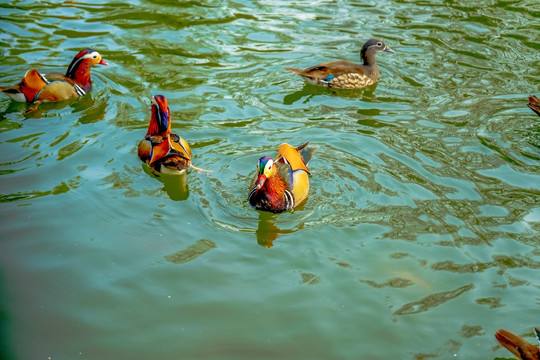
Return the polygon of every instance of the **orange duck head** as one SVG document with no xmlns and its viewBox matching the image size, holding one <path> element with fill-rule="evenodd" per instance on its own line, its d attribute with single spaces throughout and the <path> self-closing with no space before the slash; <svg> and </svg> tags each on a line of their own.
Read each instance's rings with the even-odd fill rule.
<svg viewBox="0 0 540 360">
<path fill-rule="evenodd" d="M 171 134 L 171 124 L 170 111 L 168 106 L 167 99 L 162 95 L 156 95 L 152 98 L 151 113 L 151 117 L 149 127 L 146 136 L 154 136 L 159 135 L 164 136 L 167 134 Z"/>
<path fill-rule="evenodd" d="M 509 331 L 501 329 L 494 334 L 499 343 L 507 349 L 519 359 L 522 360 L 540 360 L 540 351 L 539 347 L 531 344 L 519 336 Z M 534 330 L 538 341 L 540 342 L 540 331 L 537 327 Z"/>
<path fill-rule="evenodd" d="M 88 92 L 91 88 L 91 69 L 94 65 L 98 64 L 105 65 L 109 65 L 102 57 L 98 52 L 92 49 L 87 49 L 79 52 L 74 58 L 68 68 L 65 76 L 73 80 L 84 89 L 85 92 Z"/>
</svg>

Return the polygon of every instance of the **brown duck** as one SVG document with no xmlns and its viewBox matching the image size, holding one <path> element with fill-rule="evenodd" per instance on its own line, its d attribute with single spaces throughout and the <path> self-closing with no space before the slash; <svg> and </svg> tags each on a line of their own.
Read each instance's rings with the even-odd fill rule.
<svg viewBox="0 0 540 360">
<path fill-rule="evenodd" d="M 515 355 L 518 359 L 523 360 L 540 360 L 540 350 L 538 346 L 533 345 L 529 343 L 519 336 L 507 330 L 501 329 L 496 332 L 495 336 L 499 343 Z M 540 342 L 540 331 L 537 327 L 534 330 L 538 341 Z"/>
<path fill-rule="evenodd" d="M 379 71 L 376 62 L 376 54 L 381 51 L 395 53 L 381 39 L 369 39 L 363 46 L 360 52 L 360 56 L 363 64 L 357 64 L 349 61 L 341 60 L 323 63 L 303 69 L 285 67 L 286 69 L 303 77 L 309 83 L 330 88 L 335 88 L 350 89 L 367 87 L 378 81 Z"/>
</svg>

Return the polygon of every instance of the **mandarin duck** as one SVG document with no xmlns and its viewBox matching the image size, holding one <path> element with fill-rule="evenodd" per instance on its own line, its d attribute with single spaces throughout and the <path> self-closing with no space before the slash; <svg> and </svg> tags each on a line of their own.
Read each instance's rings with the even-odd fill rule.
<svg viewBox="0 0 540 360">
<path fill-rule="evenodd" d="M 529 98 L 529 102 L 528 107 L 540 116 L 540 98 L 534 95 L 530 95 Z"/>
<path fill-rule="evenodd" d="M 303 69 L 284 67 L 288 70 L 301 76 L 309 83 L 330 88 L 353 89 L 366 87 L 371 85 L 378 81 L 379 71 L 376 62 L 376 54 L 381 51 L 395 53 L 381 39 L 369 39 L 363 46 L 360 53 L 361 59 L 363 63 L 362 65 L 343 60 L 333 61 L 319 64 Z"/>
<path fill-rule="evenodd" d="M 519 336 L 509 331 L 501 329 L 494 334 L 499 343 L 502 345 L 512 353 L 520 360 L 540 360 L 540 351 L 539 347 L 531 344 Z M 540 330 L 537 328 L 534 329 L 538 341 L 540 345 Z"/>
<path fill-rule="evenodd" d="M 186 140 L 179 136 L 171 132 L 171 128 L 172 120 L 170 116 L 170 112 L 166 98 L 162 95 L 156 95 L 152 99 L 150 123 L 145 138 L 139 143 L 138 150 L 138 155 L 141 160 L 149 165 L 154 170 L 158 172 L 172 174 L 181 174 L 190 166 L 192 155 L 191 150 Z"/>
<path fill-rule="evenodd" d="M 294 147 L 286 143 L 282 144 L 278 147 L 278 156 L 274 159 L 267 156 L 261 157 L 258 162 L 257 168 L 257 172 L 251 184 L 248 199 L 249 203 L 257 209 L 277 213 L 285 211 L 293 208 L 307 198 L 309 190 L 309 172 L 307 165 L 312 156 L 314 149 L 305 147 L 309 144 L 307 142 L 297 147 Z"/>
<path fill-rule="evenodd" d="M 65 100 L 71 98 L 77 98 L 86 94 L 91 88 L 91 68 L 96 64 L 109 65 L 96 50 L 87 49 L 79 52 L 74 58 L 69 66 L 65 75 L 58 73 L 52 73 L 44 75 L 33 69 L 29 70 L 20 82 L 12 86 L 0 87 L 1 91 L 16 101 L 34 103 L 33 107 L 28 110 L 35 110 L 40 103 L 45 102 L 52 102 Z"/>
</svg>

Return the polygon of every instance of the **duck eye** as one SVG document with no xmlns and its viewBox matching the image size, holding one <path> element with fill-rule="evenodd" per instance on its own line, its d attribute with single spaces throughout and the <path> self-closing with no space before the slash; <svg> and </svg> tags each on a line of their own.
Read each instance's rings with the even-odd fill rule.
<svg viewBox="0 0 540 360">
<path fill-rule="evenodd" d="M 378 47 L 382 47 L 382 42 L 378 42 L 377 45 Z"/>
<path fill-rule="evenodd" d="M 93 58 L 96 59 L 97 59 L 97 55 L 93 55 Z"/>
</svg>

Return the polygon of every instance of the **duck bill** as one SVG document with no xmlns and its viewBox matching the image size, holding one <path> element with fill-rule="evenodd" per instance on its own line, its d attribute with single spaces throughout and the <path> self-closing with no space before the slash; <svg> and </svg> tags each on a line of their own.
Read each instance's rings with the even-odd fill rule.
<svg viewBox="0 0 540 360">
<path fill-rule="evenodd" d="M 394 53 L 396 52 L 389 47 L 387 45 L 383 51 L 385 52 Z"/>
<path fill-rule="evenodd" d="M 254 189 L 255 187 L 258 191 L 263 186 L 267 178 L 264 174 L 259 174 L 261 175 L 258 175 L 256 182 L 254 186 Z"/>
<path fill-rule="evenodd" d="M 109 65 L 102 57 L 100 61 L 98 64 L 107 66 Z"/>
</svg>

